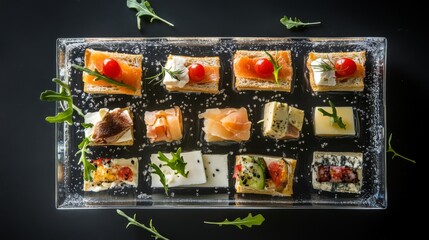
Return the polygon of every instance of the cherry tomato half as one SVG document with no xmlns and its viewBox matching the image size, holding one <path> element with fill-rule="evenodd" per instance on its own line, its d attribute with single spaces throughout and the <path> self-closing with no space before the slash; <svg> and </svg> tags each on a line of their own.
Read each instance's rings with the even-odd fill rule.
<svg viewBox="0 0 429 240">
<path fill-rule="evenodd" d="M 116 78 L 120 76 L 122 71 L 120 66 L 118 62 L 115 60 L 110 58 L 106 58 L 103 62 L 103 74 L 108 77 L 111 78 Z"/>
<path fill-rule="evenodd" d="M 191 82 L 198 82 L 204 79 L 205 75 L 205 70 L 203 65 L 196 63 L 192 64 L 188 67 L 188 74 Z"/>
<path fill-rule="evenodd" d="M 352 59 L 346 58 L 341 58 L 337 60 L 335 64 L 335 73 L 337 77 L 346 77 L 354 74 L 357 68 L 356 64 Z"/>
<path fill-rule="evenodd" d="M 268 166 L 268 168 L 269 174 L 272 180 L 275 184 L 277 186 L 278 186 L 286 182 L 288 176 L 286 162 L 285 164 L 284 160 L 280 160 L 280 161 L 271 162 Z"/>
<path fill-rule="evenodd" d="M 274 70 L 274 67 L 272 63 L 266 58 L 264 58 L 257 60 L 257 62 L 255 64 L 255 72 L 259 75 L 263 77 L 268 77 L 272 75 Z"/>
<path fill-rule="evenodd" d="M 124 180 L 131 181 L 133 177 L 133 173 L 131 169 L 128 167 L 121 167 L 123 168 L 119 169 L 118 173 L 118 177 L 120 180 Z"/>
<path fill-rule="evenodd" d="M 238 176 L 238 175 L 242 170 L 242 165 L 240 164 L 236 165 L 235 165 L 233 177 L 235 180 Z"/>
</svg>

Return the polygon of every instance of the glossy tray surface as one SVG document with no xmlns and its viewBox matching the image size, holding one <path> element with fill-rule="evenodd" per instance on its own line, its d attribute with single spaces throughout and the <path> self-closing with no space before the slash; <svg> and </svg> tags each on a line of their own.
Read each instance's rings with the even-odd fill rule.
<svg viewBox="0 0 429 240">
<path fill-rule="evenodd" d="M 90 147 L 91 153 L 88 157 L 94 159 L 100 157 L 112 158 L 117 157 L 124 158 L 135 157 L 139 158 L 139 182 L 137 188 L 114 189 L 100 192 L 83 192 L 82 166 L 78 164 L 79 157 L 76 153 L 84 135 L 83 128 L 77 123 L 83 120 L 75 113 L 73 125 L 56 124 L 56 204 L 58 209 L 104 208 L 354 208 L 362 209 L 373 208 L 386 208 L 387 201 L 385 150 L 385 110 L 386 58 L 387 42 L 385 38 L 233 38 L 77 38 L 57 39 L 57 76 L 70 85 L 74 99 L 74 103 L 86 113 L 97 111 L 101 108 L 131 107 L 134 117 L 134 146 Z M 141 97 L 121 95 L 92 95 L 83 92 L 82 73 L 70 68 L 72 64 L 84 65 L 84 53 L 87 48 L 98 50 L 138 54 L 143 54 L 143 78 L 157 74 L 169 54 L 191 56 L 219 56 L 221 61 L 220 94 L 170 93 L 161 85 L 151 83 L 143 79 L 143 91 Z M 184 151 L 200 150 L 205 154 L 228 154 L 228 188 L 171 188 L 172 196 L 165 196 L 162 189 L 152 189 L 149 169 L 150 155 L 159 151 L 168 152 L 175 151 L 180 145 Z M 268 91 L 235 91 L 232 60 L 236 50 L 291 50 L 294 74 L 292 93 Z M 237 154 L 257 154 L 289 157 L 297 160 L 292 197 L 276 197 L 236 193 L 232 177 L 235 159 Z M 366 51 L 366 66 L 365 88 L 363 92 L 313 93 L 309 85 L 305 62 L 310 51 L 328 52 Z M 311 165 L 314 151 L 347 152 L 362 152 L 364 156 L 363 165 L 363 185 L 361 194 L 332 193 L 313 190 L 311 182 Z M 226 144 L 208 144 L 204 141 L 202 129 L 203 123 L 197 116 L 208 108 L 222 108 L 227 107 L 247 107 L 252 127 L 250 140 L 244 143 Z M 304 123 L 300 139 L 294 141 L 279 141 L 263 138 L 259 122 L 262 118 L 264 104 L 271 101 L 285 102 L 305 111 Z M 352 106 L 357 117 L 357 136 L 350 138 L 322 138 L 314 136 L 313 114 L 315 106 L 328 106 L 328 98 L 340 106 Z M 185 132 L 181 143 L 165 144 L 151 144 L 147 138 L 143 112 L 169 108 L 173 106 L 181 106 Z"/>
</svg>

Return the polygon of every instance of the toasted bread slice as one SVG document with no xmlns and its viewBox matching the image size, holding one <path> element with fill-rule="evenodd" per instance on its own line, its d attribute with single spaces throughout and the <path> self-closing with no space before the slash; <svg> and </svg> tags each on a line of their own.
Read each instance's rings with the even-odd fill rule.
<svg viewBox="0 0 429 240">
<path fill-rule="evenodd" d="M 207 66 L 212 68 L 217 69 L 217 73 L 215 73 L 214 77 L 210 81 L 192 82 L 188 82 L 185 86 L 181 87 L 169 85 L 166 85 L 166 89 L 169 91 L 180 92 L 193 92 L 208 93 L 215 94 L 219 93 L 220 67 L 220 61 L 219 57 L 197 57 L 181 56 L 177 56 L 185 59 L 185 67 L 186 67 L 194 63 L 198 63 L 204 66 Z M 172 60 L 173 55 L 168 55 L 167 62 Z"/>
<path fill-rule="evenodd" d="M 100 72 L 102 72 L 104 59 L 111 58 L 117 61 L 121 67 L 123 73 L 114 81 L 122 82 L 134 87 L 136 90 L 134 91 L 125 87 L 118 86 L 101 80 L 95 81 L 95 77 L 83 72 L 84 92 L 95 94 L 121 94 L 141 96 L 142 88 L 142 62 L 143 56 L 138 54 L 129 54 L 113 52 L 108 52 L 86 49 L 85 52 L 85 67 L 92 70 L 96 69 Z"/>
<path fill-rule="evenodd" d="M 306 64 L 307 68 L 309 72 L 309 80 L 312 90 L 316 92 L 337 91 L 363 91 L 364 87 L 365 70 L 366 54 L 365 50 L 360 52 L 344 52 L 322 53 L 310 52 Z M 336 86 L 324 86 L 316 85 L 315 81 L 314 76 L 313 68 L 311 66 L 311 62 L 319 58 L 329 58 L 333 62 L 340 58 L 349 58 L 355 61 L 356 64 L 361 66 L 357 69 L 363 69 L 363 75 L 350 77 L 337 82 Z"/>
<path fill-rule="evenodd" d="M 242 73 L 239 69 L 241 64 L 246 64 L 247 61 L 250 64 L 254 63 L 249 61 L 255 60 L 263 58 L 270 58 L 264 51 L 254 51 L 238 50 L 234 55 L 233 66 L 234 64 L 235 87 L 238 91 L 247 90 L 274 91 L 278 91 L 291 92 L 292 84 L 293 72 L 291 56 L 291 51 L 269 51 L 267 52 L 275 58 L 278 56 L 282 56 L 277 59 L 281 67 L 278 80 L 278 84 L 274 81 L 274 76 L 270 76 L 269 78 L 264 78 L 258 77 L 254 71 L 254 66 L 243 66 L 244 68 L 250 70 Z"/>
<path fill-rule="evenodd" d="M 277 191 L 272 188 L 267 188 L 267 185 L 264 189 L 260 190 L 246 186 L 241 185 L 239 179 L 236 179 L 235 184 L 235 188 L 237 193 L 246 193 L 259 194 L 275 196 L 292 196 L 293 192 L 293 182 L 294 174 L 296 166 L 296 161 L 295 159 L 279 157 L 270 156 L 256 155 L 236 155 L 236 166 L 242 164 L 242 158 L 246 156 L 256 157 L 259 158 L 263 158 L 267 166 L 273 161 L 277 161 L 282 159 L 286 162 L 288 171 L 287 174 L 287 182 L 285 187 L 281 191 Z"/>
</svg>

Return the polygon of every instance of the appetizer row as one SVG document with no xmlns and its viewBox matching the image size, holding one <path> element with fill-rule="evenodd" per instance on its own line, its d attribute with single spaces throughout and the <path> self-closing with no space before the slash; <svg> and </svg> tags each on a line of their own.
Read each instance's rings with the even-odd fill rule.
<svg viewBox="0 0 429 240">
<path fill-rule="evenodd" d="M 133 131 L 133 115 L 131 110 L 127 107 L 111 109 L 103 108 L 96 112 L 88 112 L 85 116 L 85 137 L 90 137 L 90 145 L 133 145 L 134 141 Z M 233 141 L 238 142 L 250 140 L 252 122 L 248 119 L 247 108 L 226 108 L 222 109 L 216 108 L 208 109 L 197 116 L 203 120 L 204 141 L 209 142 Z M 304 120 L 304 111 L 284 103 L 274 101 L 265 104 L 262 128 L 262 133 L 264 137 L 280 140 L 299 139 Z M 145 111 L 144 118 L 146 129 L 146 136 L 151 143 L 160 142 L 169 142 L 181 140 L 183 136 L 183 127 L 182 112 L 179 106 L 168 109 L 152 111 Z M 356 136 L 354 115 L 352 107 L 334 107 L 330 101 L 331 107 L 315 107 L 314 120 L 315 135 L 323 137 L 344 136 Z"/>
<path fill-rule="evenodd" d="M 169 188 L 204 187 L 228 188 L 228 155 L 203 154 L 199 151 L 183 152 L 179 148 L 176 153 L 162 153 L 152 154 L 150 158 L 151 176 L 151 188 L 164 188 L 165 193 L 168 194 Z M 280 157 L 257 155 L 236 155 L 233 178 L 235 182 L 234 186 L 237 193 L 261 194 L 275 196 L 292 196 L 293 190 L 294 175 L 297 161 L 295 159 Z M 363 157 L 362 153 L 344 152 L 314 152 L 312 167 L 312 184 L 314 189 L 323 191 L 352 193 L 360 194 L 362 185 L 362 163 Z M 90 173 L 91 179 L 84 182 L 84 191 L 92 191 L 97 192 L 103 190 L 126 186 L 131 187 L 138 187 L 138 158 L 129 159 L 98 159 L 91 162 L 95 169 Z"/>
<path fill-rule="evenodd" d="M 123 94 L 141 96 L 142 92 L 142 55 L 108 52 L 86 49 L 85 54 L 85 66 L 73 65 L 71 66 L 83 72 L 84 91 L 88 93 L 103 94 Z M 245 90 L 276 91 L 290 92 L 292 87 L 293 71 L 291 54 L 290 50 L 272 51 L 252 51 L 238 50 L 233 56 L 233 71 L 235 79 L 235 88 L 239 91 Z M 363 91 L 364 85 L 366 54 L 363 52 L 348 52 L 322 53 L 310 52 L 307 61 L 307 68 L 309 72 L 309 81 L 314 92 L 339 91 Z M 184 92 L 219 93 L 220 67 L 220 57 L 198 57 L 169 55 L 166 62 L 165 66 L 161 66 L 161 73 L 144 79 L 154 80 L 159 77 L 168 91 Z"/>
</svg>

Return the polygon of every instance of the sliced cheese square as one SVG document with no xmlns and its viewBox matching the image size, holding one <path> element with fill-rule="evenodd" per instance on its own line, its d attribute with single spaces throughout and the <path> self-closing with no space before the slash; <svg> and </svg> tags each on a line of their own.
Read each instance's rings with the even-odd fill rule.
<svg viewBox="0 0 429 240">
<path fill-rule="evenodd" d="M 347 126 L 345 129 L 339 127 L 338 124 L 331 122 L 331 118 L 328 116 L 323 116 L 323 113 L 318 110 L 319 108 L 323 109 L 329 113 L 332 113 L 332 107 L 315 107 L 314 112 L 314 119 L 315 135 L 318 136 L 328 137 L 341 136 L 352 136 L 356 135 L 355 126 L 354 112 L 352 107 L 336 107 L 337 115 L 342 118 L 343 123 Z"/>
<path fill-rule="evenodd" d="M 203 184 L 193 185 L 196 187 L 228 187 L 228 155 L 222 155 L 206 154 L 202 156 L 203 158 L 204 165 L 206 176 L 207 182 Z"/>
<path fill-rule="evenodd" d="M 206 183 L 207 181 L 203 163 L 203 159 L 201 151 L 193 151 L 189 152 L 184 152 L 180 154 L 183 156 L 183 159 L 187 164 L 184 170 L 189 171 L 187 178 L 179 174 L 174 174 L 173 170 L 167 166 L 160 166 L 165 163 L 158 159 L 158 154 L 151 154 L 151 162 L 161 167 L 162 172 L 164 173 L 169 187 L 183 186 Z M 152 182 L 151 187 L 163 187 L 157 174 L 151 173 Z M 164 153 L 168 158 L 172 157 L 170 153 Z"/>
</svg>

